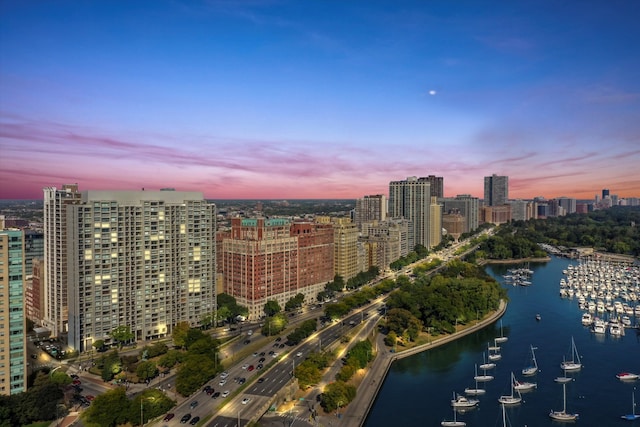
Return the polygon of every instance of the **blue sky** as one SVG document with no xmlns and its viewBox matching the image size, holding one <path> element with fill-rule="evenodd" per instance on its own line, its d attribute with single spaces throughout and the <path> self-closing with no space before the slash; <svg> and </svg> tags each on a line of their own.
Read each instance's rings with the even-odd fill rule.
<svg viewBox="0 0 640 427">
<path fill-rule="evenodd" d="M 45 1 L 7 1 L 0 3 L 0 166 L 0 198 L 41 198 L 42 187 L 77 182 L 81 189 L 125 189 L 173 187 L 180 190 L 201 191 L 209 198 L 355 198 L 368 194 L 387 193 L 389 181 L 432 174 L 444 176 L 445 195 L 468 193 L 482 197 L 483 177 L 496 173 L 510 176 L 510 197 L 563 196 L 590 198 L 604 187 L 621 196 L 640 196 L 640 47 L 640 1 L 454 1 L 122 1 Z"/>
</svg>

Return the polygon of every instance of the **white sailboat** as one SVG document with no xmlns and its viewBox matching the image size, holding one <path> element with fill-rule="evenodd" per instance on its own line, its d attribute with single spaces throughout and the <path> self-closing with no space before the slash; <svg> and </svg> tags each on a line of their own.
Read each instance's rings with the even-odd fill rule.
<svg viewBox="0 0 640 427">
<path fill-rule="evenodd" d="M 636 405 L 635 400 L 635 387 L 632 393 L 632 414 L 622 415 L 621 418 L 626 420 L 633 421 L 639 419 L 640 419 L 640 414 L 636 414 L 635 409 Z"/>
<path fill-rule="evenodd" d="M 494 377 L 490 375 L 487 375 L 486 370 L 486 368 L 483 368 L 483 373 L 482 375 L 478 375 L 476 371 L 476 375 L 474 376 L 474 380 L 477 382 L 485 382 L 490 381 L 494 379 Z M 482 364 L 484 365 L 479 365 L 482 367 L 481 368 L 487 364 Z"/>
<path fill-rule="evenodd" d="M 500 321 L 500 336 L 495 338 L 495 343 L 504 343 L 504 342 L 508 341 L 508 337 L 504 336 L 503 329 L 502 318 Z"/>
<path fill-rule="evenodd" d="M 463 421 L 458 421 L 457 418 L 457 412 L 455 408 L 453 410 L 454 417 L 453 421 L 449 420 L 444 420 L 441 422 L 441 426 L 446 427 L 463 427 L 467 424 Z M 454 395 L 455 397 L 455 392 Z"/>
<path fill-rule="evenodd" d="M 480 365 L 480 369 L 485 370 L 485 371 L 496 367 L 496 364 L 491 362 L 486 363 L 486 355 L 483 351 L 483 359 L 484 363 Z"/>
<path fill-rule="evenodd" d="M 516 381 L 512 371 L 510 381 L 511 395 L 503 395 L 498 398 L 499 402 L 504 405 L 512 405 L 520 403 L 522 400 L 522 398 L 519 391 L 515 390 L 514 386 Z M 514 391 L 516 391 L 517 395 L 514 394 Z"/>
<path fill-rule="evenodd" d="M 491 346 L 488 344 L 488 360 L 491 361 L 496 361 L 501 359 L 500 348 L 498 345 Z"/>
<path fill-rule="evenodd" d="M 535 354 L 535 350 L 536 348 L 531 345 L 531 352 L 532 358 L 531 365 L 528 366 L 522 369 L 522 374 L 526 376 L 530 376 L 534 375 L 538 372 L 538 368 L 537 361 Z"/>
<path fill-rule="evenodd" d="M 571 356 L 571 360 L 564 360 L 561 364 L 561 368 L 566 371 L 579 370 L 582 366 L 580 358 L 573 338 L 572 336 L 571 343 L 571 350 L 572 354 Z"/>
<path fill-rule="evenodd" d="M 478 387 L 478 382 L 477 363 L 475 366 L 475 374 L 474 378 L 475 382 L 475 388 L 465 388 L 465 393 L 468 395 L 482 395 L 486 393 L 486 390 Z"/>
<path fill-rule="evenodd" d="M 550 410 L 549 417 L 555 420 L 562 421 L 573 421 L 577 419 L 579 415 L 566 412 L 566 383 L 563 383 L 563 411 L 556 411 Z"/>
<path fill-rule="evenodd" d="M 524 381 L 518 381 L 514 376 L 514 389 L 518 391 L 528 391 L 537 388 L 537 383 L 530 382 Z"/>
</svg>

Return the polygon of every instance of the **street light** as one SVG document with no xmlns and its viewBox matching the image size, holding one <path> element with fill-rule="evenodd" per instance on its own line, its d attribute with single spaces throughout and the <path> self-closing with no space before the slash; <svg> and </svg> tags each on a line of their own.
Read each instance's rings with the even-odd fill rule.
<svg viewBox="0 0 640 427">
<path fill-rule="evenodd" d="M 143 426 L 144 426 L 143 409 L 143 403 L 145 400 L 149 400 L 153 401 L 153 398 L 151 397 L 146 397 L 148 398 L 142 397 L 140 399 L 140 414 L 141 420 L 140 425 Z"/>
</svg>

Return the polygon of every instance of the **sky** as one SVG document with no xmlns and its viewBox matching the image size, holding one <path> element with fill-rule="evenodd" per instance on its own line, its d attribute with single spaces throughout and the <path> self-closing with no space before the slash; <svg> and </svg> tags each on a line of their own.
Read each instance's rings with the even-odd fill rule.
<svg viewBox="0 0 640 427">
<path fill-rule="evenodd" d="M 42 199 L 42 188 L 78 182 L 80 190 L 128 190 L 170 188 L 202 192 L 208 199 L 269 199 L 328 198 L 353 199 L 372 194 L 388 194 L 389 182 L 416 176 L 443 176 L 445 196 L 469 194 L 482 198 L 485 175 L 509 175 L 509 198 L 555 197 L 566 196 L 590 200 L 604 188 L 621 197 L 640 197 L 640 0 L 424 1 L 285 0 L 21 1 L 0 1 L 0 199 Z"/>
</svg>

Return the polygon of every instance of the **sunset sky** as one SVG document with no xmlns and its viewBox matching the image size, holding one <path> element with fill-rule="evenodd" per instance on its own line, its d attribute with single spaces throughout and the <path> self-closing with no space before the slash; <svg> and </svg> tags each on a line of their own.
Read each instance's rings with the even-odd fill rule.
<svg viewBox="0 0 640 427">
<path fill-rule="evenodd" d="M 494 174 L 510 176 L 510 198 L 571 196 L 591 199 L 604 188 L 622 197 L 640 196 L 640 0 L 427 1 L 233 0 L 75 1 L 0 1 L 0 199 L 42 199 L 42 187 L 78 183 L 81 190 L 131 190 L 170 187 L 186 191 L 201 191 L 209 199 L 357 198 L 369 194 L 388 194 L 388 182 L 412 176 L 443 175 L 445 196 L 467 193 L 483 198 L 483 177 Z"/>
</svg>

